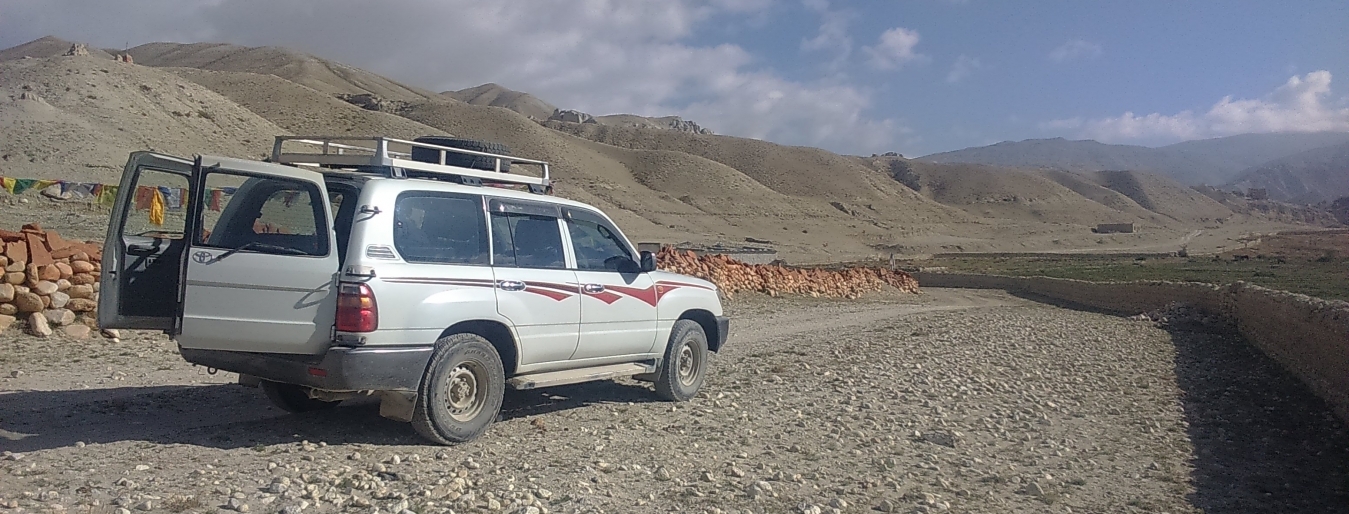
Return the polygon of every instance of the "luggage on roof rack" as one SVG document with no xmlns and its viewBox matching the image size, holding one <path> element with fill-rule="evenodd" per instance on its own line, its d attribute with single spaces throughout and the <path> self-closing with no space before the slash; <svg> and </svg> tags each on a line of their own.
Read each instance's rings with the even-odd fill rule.
<svg viewBox="0 0 1349 514">
<path fill-rule="evenodd" d="M 270 161 L 279 163 L 348 170 L 363 173 L 379 173 L 387 176 L 405 178 L 412 175 L 421 178 L 448 179 L 467 184 L 503 186 L 508 185 L 527 185 L 531 192 L 542 193 L 551 191 L 550 168 L 547 162 L 500 154 L 433 144 L 425 141 L 413 141 L 377 136 L 277 136 Z M 541 170 L 541 176 L 513 174 L 507 171 L 512 164 L 538 166 Z M 296 151 L 296 146 L 310 151 Z M 472 167 L 464 167 L 469 162 Z"/>
</svg>

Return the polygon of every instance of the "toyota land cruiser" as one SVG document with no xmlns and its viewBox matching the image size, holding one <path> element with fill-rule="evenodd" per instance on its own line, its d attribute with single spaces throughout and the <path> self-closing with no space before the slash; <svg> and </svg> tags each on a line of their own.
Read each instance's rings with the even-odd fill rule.
<svg viewBox="0 0 1349 514">
<path fill-rule="evenodd" d="M 652 253 L 638 252 L 609 218 L 589 205 L 552 196 L 548 163 L 506 155 L 502 147 L 446 138 L 277 137 L 269 163 L 203 155 L 191 160 L 148 152 L 133 152 L 124 170 L 103 253 L 99 322 L 103 328 L 162 330 L 171 335 L 188 363 L 239 373 L 241 383 L 258 385 L 275 405 L 292 413 L 325 408 L 359 395 L 379 394 L 381 415 L 408 422 L 426 439 L 443 445 L 479 437 L 498 416 L 506 387 L 527 389 L 628 376 L 652 382 L 657 395 L 671 401 L 687 401 L 701 389 L 708 366 L 708 353 L 720 350 L 729 330 L 713 283 L 657 270 Z M 539 167 L 540 176 L 508 172 L 510 165 Z"/>
</svg>

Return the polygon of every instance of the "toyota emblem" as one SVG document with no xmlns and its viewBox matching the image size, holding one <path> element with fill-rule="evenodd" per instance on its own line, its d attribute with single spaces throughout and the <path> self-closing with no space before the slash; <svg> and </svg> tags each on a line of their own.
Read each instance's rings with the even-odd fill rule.
<svg viewBox="0 0 1349 514">
<path fill-rule="evenodd" d="M 210 252 L 206 251 L 198 251 L 191 256 L 193 260 L 198 263 L 204 264 L 208 263 L 213 260 L 213 256 Z"/>
</svg>

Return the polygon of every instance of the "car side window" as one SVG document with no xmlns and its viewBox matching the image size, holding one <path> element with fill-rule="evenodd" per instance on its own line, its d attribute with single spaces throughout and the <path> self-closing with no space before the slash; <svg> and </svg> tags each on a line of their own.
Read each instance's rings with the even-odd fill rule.
<svg viewBox="0 0 1349 514">
<path fill-rule="evenodd" d="M 406 192 L 399 195 L 395 205 L 394 220 L 394 246 L 406 261 L 449 264 L 485 265 L 489 262 L 487 230 L 481 197 L 446 193 L 424 192 Z"/>
<path fill-rule="evenodd" d="M 188 178 L 179 174 L 147 168 L 141 168 L 134 195 L 134 207 L 125 212 L 123 234 L 166 239 L 182 239 L 185 225 L 186 202 L 190 194 Z"/>
<path fill-rule="evenodd" d="M 497 258 L 496 265 L 529 268 L 564 269 L 565 265 L 561 234 L 556 218 L 523 214 L 511 214 L 493 213 L 493 229 L 498 235 L 494 239 L 500 245 L 494 254 Z"/>
<path fill-rule="evenodd" d="M 622 262 L 632 261 L 632 255 L 623 240 L 610 225 L 598 216 L 584 211 L 567 209 L 563 212 L 567 219 L 567 225 L 576 257 L 577 269 L 599 271 L 618 271 Z"/>
<path fill-rule="evenodd" d="M 246 251 L 265 254 L 323 256 L 329 253 L 329 221 L 324 207 L 326 202 L 317 186 L 308 182 L 276 178 L 259 178 L 224 172 L 210 172 L 205 179 L 207 205 L 203 211 L 201 229 L 196 241 L 202 246 L 233 249 L 242 248 Z"/>
</svg>

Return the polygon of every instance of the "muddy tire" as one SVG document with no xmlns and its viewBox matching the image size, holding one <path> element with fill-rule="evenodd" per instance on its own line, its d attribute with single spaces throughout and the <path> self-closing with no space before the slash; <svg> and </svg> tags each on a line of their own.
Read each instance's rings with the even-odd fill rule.
<svg viewBox="0 0 1349 514">
<path fill-rule="evenodd" d="M 336 407 L 341 401 L 323 401 L 308 397 L 308 388 L 293 384 L 281 383 L 263 380 L 259 385 L 273 405 L 285 411 L 293 413 L 300 413 L 330 409 Z"/>
<path fill-rule="evenodd" d="M 703 384 L 708 362 L 708 342 L 704 331 L 700 325 L 692 320 L 678 320 L 673 327 L 662 363 L 656 373 L 655 382 L 655 389 L 658 396 L 668 401 L 682 402 L 692 399 L 698 392 Z"/>
<path fill-rule="evenodd" d="M 412 425 L 417 433 L 430 441 L 440 444 L 451 444 L 469 441 L 481 435 L 498 416 L 504 396 L 505 380 L 502 361 L 495 348 L 484 338 L 475 334 L 462 333 L 444 337 L 436 342 L 436 348 L 421 383 L 413 413 Z"/>
</svg>

